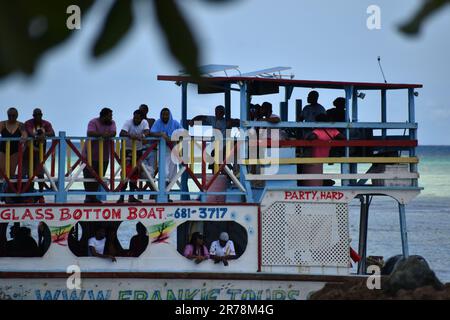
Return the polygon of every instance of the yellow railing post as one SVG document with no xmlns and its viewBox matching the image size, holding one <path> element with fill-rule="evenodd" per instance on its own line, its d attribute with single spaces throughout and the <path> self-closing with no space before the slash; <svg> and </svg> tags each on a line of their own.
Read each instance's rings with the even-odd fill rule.
<svg viewBox="0 0 450 320">
<path fill-rule="evenodd" d="M 5 163 L 6 173 L 5 173 L 7 178 L 9 179 L 10 177 L 10 141 L 6 141 L 6 151 L 5 149 L 6 156 Z"/>
<path fill-rule="evenodd" d="M 44 146 L 43 142 L 39 142 L 39 162 L 42 163 L 44 158 Z"/>
<path fill-rule="evenodd" d="M 136 140 L 132 140 L 132 164 L 131 162 L 132 168 L 135 168 L 136 166 L 136 155 L 137 157 L 136 150 L 136 146 L 137 142 Z"/>
<path fill-rule="evenodd" d="M 124 139 L 122 139 L 121 143 L 122 147 L 121 152 L 121 176 L 122 180 L 125 180 L 126 178 L 126 140 Z"/>
<path fill-rule="evenodd" d="M 66 152 L 67 168 L 68 172 L 71 168 L 71 149 L 69 148 L 67 148 Z"/>
<path fill-rule="evenodd" d="M 100 178 L 103 178 L 103 160 L 104 156 L 103 151 L 104 151 L 103 146 L 104 142 L 103 139 L 100 139 L 98 142 L 98 148 L 99 148 L 98 152 L 99 170 L 99 174 Z"/>
<path fill-rule="evenodd" d="M 120 140 L 116 140 L 115 143 L 116 141 L 115 146 L 116 154 L 119 155 L 120 155 L 120 142 L 121 144 Z"/>
<path fill-rule="evenodd" d="M 190 146 L 190 167 L 191 171 L 194 171 L 195 157 L 194 158 L 195 148 L 195 144 L 194 137 L 191 137 Z"/>
<path fill-rule="evenodd" d="M 92 166 L 92 146 L 91 139 L 87 139 L 87 157 L 88 165 L 91 166 Z"/>
<path fill-rule="evenodd" d="M 231 145 L 232 141 L 226 140 L 226 153 L 225 157 L 226 161 L 234 162 L 232 161 L 234 161 L 234 157 L 229 160 L 228 161 L 231 151 Z"/>
<path fill-rule="evenodd" d="M 220 141 L 217 139 L 215 139 L 214 144 L 214 174 L 216 174 L 219 170 L 220 164 L 219 166 L 220 156 L 220 150 L 219 152 L 220 145 Z"/>
<path fill-rule="evenodd" d="M 34 149 L 33 140 L 29 140 L 31 141 L 28 141 L 28 146 L 29 152 L 28 156 L 29 164 L 29 170 L 28 175 L 30 179 L 33 175 L 34 171 Z"/>
<path fill-rule="evenodd" d="M 80 139 L 80 144 L 81 150 L 83 150 L 85 145 L 85 140 L 84 139 Z"/>
</svg>

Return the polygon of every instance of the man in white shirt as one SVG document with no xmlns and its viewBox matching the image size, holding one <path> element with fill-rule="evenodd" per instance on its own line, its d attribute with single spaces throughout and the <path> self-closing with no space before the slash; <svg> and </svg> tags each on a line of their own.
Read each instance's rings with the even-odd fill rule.
<svg viewBox="0 0 450 320">
<path fill-rule="evenodd" d="M 112 260 L 112 262 L 116 262 L 116 258 L 114 256 L 110 255 L 106 255 L 104 254 L 106 241 L 105 230 L 104 228 L 100 228 L 95 231 L 95 236 L 90 238 L 88 241 L 88 255 L 90 256 L 103 258 L 107 258 Z"/>
<path fill-rule="evenodd" d="M 126 137 L 126 151 L 130 159 L 131 158 L 132 146 L 134 140 L 136 144 L 136 159 L 138 159 L 142 156 L 144 148 L 143 141 L 146 137 L 150 135 L 150 130 L 148 121 L 143 121 L 144 117 L 140 110 L 135 110 L 133 114 L 133 119 L 127 120 L 123 126 L 120 133 L 120 137 Z M 135 191 L 137 188 L 137 183 L 130 180 L 130 191 Z M 142 202 L 133 196 L 134 195 L 129 195 L 129 202 Z M 124 203 L 124 197 L 125 196 L 121 195 L 117 203 Z M 122 191 L 126 190 L 127 185 L 125 184 Z"/>
<path fill-rule="evenodd" d="M 228 266 L 228 260 L 236 259 L 236 254 L 233 241 L 229 239 L 229 236 L 227 232 L 222 232 L 219 237 L 219 240 L 213 241 L 210 248 L 210 258 L 214 260 L 214 263 L 218 263 L 222 261 L 225 266 Z"/>
</svg>

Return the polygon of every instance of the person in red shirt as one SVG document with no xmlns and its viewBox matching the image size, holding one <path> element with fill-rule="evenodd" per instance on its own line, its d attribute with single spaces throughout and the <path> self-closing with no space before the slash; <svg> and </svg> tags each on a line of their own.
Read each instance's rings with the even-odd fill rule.
<svg viewBox="0 0 450 320">
<path fill-rule="evenodd" d="M 31 137 L 34 139 L 33 144 L 33 170 L 35 171 L 39 165 L 40 160 L 39 157 L 39 146 L 41 142 L 43 145 L 44 155 L 46 148 L 46 139 L 49 137 L 54 137 L 55 133 L 53 128 L 50 122 L 43 119 L 43 114 L 40 108 L 35 108 L 33 111 L 33 119 L 28 120 L 24 123 L 25 129 L 29 137 Z M 43 192 L 45 184 L 44 182 L 38 182 L 39 188 L 39 192 Z M 44 179 L 43 170 L 40 171 L 35 174 L 40 179 Z M 39 196 L 38 202 L 43 203 L 45 202 L 43 196 Z M 33 172 L 28 172 L 28 176 L 31 178 L 33 176 Z M 25 163 L 25 169 L 28 170 L 28 165 L 29 164 Z M 28 157 L 24 157 L 25 162 L 27 162 L 29 158 Z M 32 151 L 28 149 L 28 153 Z"/>
</svg>

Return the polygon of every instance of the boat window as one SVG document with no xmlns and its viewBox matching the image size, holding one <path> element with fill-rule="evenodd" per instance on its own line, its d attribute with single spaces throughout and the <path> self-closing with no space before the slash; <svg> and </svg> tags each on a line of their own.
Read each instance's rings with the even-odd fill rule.
<svg viewBox="0 0 450 320">
<path fill-rule="evenodd" d="M 37 222 L 17 223 L 0 223 L 0 256 L 5 257 L 42 257 L 47 251 L 51 243 L 51 233 L 46 223 L 35 221 Z"/>
<path fill-rule="evenodd" d="M 123 250 L 117 238 L 117 230 L 121 222 L 78 222 L 70 231 L 68 239 L 68 243 L 69 249 L 78 257 L 89 256 L 88 249 L 88 242 L 91 237 L 94 237 L 96 230 L 103 228 L 106 235 L 105 254 L 109 254 L 117 256 L 122 256 Z"/>
<path fill-rule="evenodd" d="M 141 222 L 123 221 L 120 225 L 117 232 L 117 237 L 119 241 L 127 256 L 134 257 L 139 257 L 146 249 L 148 245 L 149 241 L 149 236 L 148 231 L 144 225 Z"/>
<path fill-rule="evenodd" d="M 196 237 L 200 233 L 204 245 L 209 252 L 211 245 L 214 241 L 219 240 L 220 234 L 224 232 L 228 234 L 229 239 L 233 242 L 236 254 L 236 259 L 240 257 L 245 251 L 248 240 L 247 230 L 239 224 L 233 221 L 188 221 L 177 227 L 177 251 L 183 256 L 187 245 L 189 245 L 192 239 L 192 236 Z"/>
</svg>

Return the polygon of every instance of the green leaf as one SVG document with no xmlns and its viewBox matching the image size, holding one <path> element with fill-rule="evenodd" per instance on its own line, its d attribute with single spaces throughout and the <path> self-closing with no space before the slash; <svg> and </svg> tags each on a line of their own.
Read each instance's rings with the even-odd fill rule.
<svg viewBox="0 0 450 320">
<path fill-rule="evenodd" d="M 420 8 L 410 20 L 406 23 L 400 26 L 399 29 L 402 32 L 408 35 L 414 36 L 419 34 L 421 28 L 426 19 L 427 19 L 433 14 L 442 9 L 445 5 L 450 3 L 450 0 L 425 0 L 423 4 Z"/>
<path fill-rule="evenodd" d="M 189 26 L 174 0 L 154 0 L 155 10 L 158 22 L 165 36 L 166 41 L 171 53 L 180 63 L 188 73 L 194 77 L 199 77 L 198 67 L 199 57 L 198 46 Z"/>
<path fill-rule="evenodd" d="M 121 41 L 131 28 L 134 22 L 132 9 L 132 0 L 116 0 L 110 9 L 100 32 L 98 35 L 92 50 L 92 55 L 95 57 L 100 57 L 115 47 Z"/>
<path fill-rule="evenodd" d="M 16 72 L 21 72 L 31 76 L 35 70 L 37 65 L 47 51 L 69 39 L 77 30 L 69 30 L 66 26 L 66 22 L 69 15 L 65 12 L 70 5 L 75 4 L 79 6 L 83 15 L 89 10 L 94 2 L 94 0 L 79 0 L 38 1 L 17 0 L 13 1 L 0 1 L 0 79 Z"/>
</svg>

